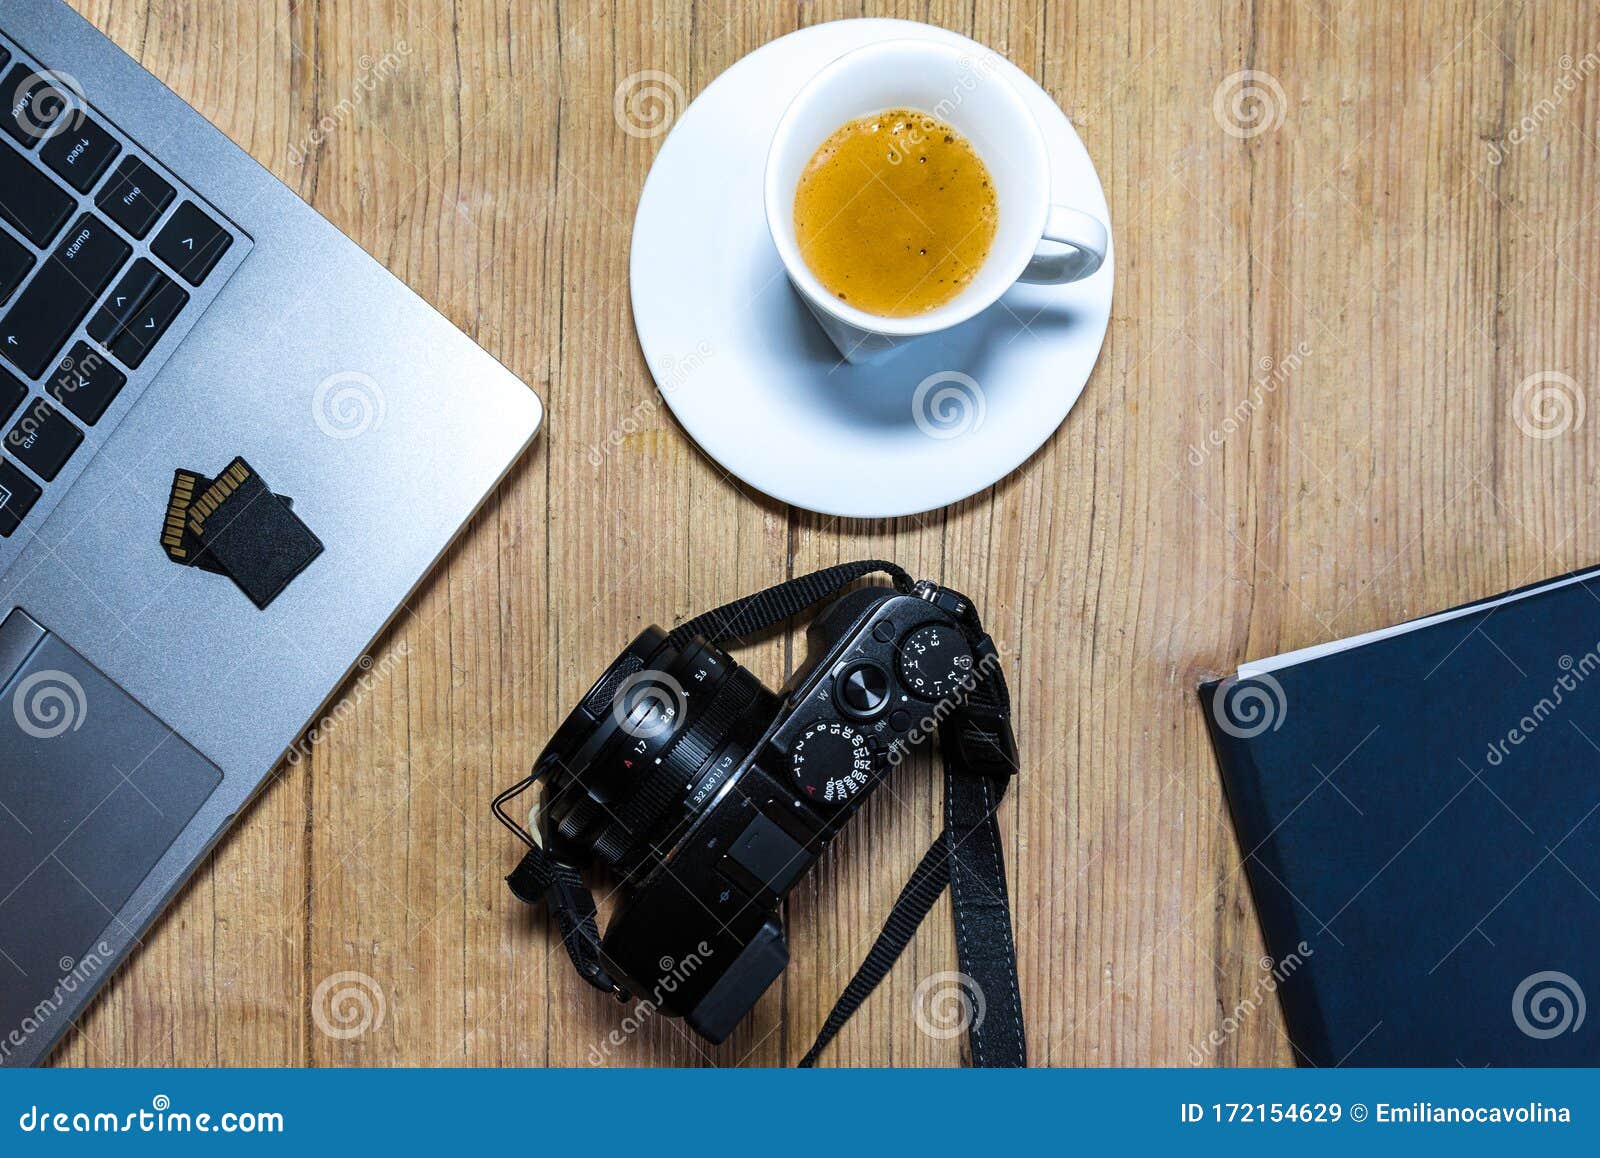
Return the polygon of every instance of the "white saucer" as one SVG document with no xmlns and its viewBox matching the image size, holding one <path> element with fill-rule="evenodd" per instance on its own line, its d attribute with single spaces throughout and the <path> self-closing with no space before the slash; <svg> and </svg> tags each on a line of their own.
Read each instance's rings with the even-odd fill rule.
<svg viewBox="0 0 1600 1158">
<path fill-rule="evenodd" d="M 744 57 L 710 84 L 683 113 L 654 161 L 641 197 L 633 232 L 630 277 L 635 324 L 650 371 L 674 414 L 706 453 L 737 477 L 783 502 L 826 514 L 866 518 L 894 517 L 935 509 L 985 489 L 1024 463 L 1065 419 L 1095 364 L 1108 325 L 1113 283 L 1112 254 L 1094 276 L 1067 286 L 1014 286 L 998 305 L 955 329 L 920 340 L 873 366 L 845 364 L 792 289 L 769 237 L 763 211 L 763 174 L 770 137 L 793 96 L 816 71 L 845 52 L 879 40 L 915 37 L 947 41 L 978 54 L 988 51 L 963 36 L 919 23 L 877 18 L 828 23 L 787 35 Z M 1103 192 L 1091 160 L 1066 117 L 1039 86 L 1009 63 L 1002 67 L 1033 108 L 1052 154 L 1054 199 L 1110 221 Z"/>
</svg>

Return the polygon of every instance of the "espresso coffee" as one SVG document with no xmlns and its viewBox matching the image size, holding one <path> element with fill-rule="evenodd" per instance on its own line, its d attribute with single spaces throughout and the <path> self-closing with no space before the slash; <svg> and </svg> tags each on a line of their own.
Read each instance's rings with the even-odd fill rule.
<svg viewBox="0 0 1600 1158">
<path fill-rule="evenodd" d="M 926 113 L 901 108 L 857 118 L 840 127 L 817 149 L 799 178 L 794 207 L 795 236 L 805 262 L 825 288 L 845 303 L 880 316 L 905 317 L 923 314 L 953 299 L 970 282 L 987 258 L 998 220 L 997 198 L 989 172 L 971 144 L 954 129 Z"/>
</svg>

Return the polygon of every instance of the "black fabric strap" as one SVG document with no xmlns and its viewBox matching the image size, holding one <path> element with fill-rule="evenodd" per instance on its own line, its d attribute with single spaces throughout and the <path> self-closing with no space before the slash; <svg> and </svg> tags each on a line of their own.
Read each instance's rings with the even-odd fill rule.
<svg viewBox="0 0 1600 1158">
<path fill-rule="evenodd" d="M 973 1062 L 978 1067 L 1025 1067 L 1026 1045 L 1002 844 L 996 814 L 1007 783 L 987 776 L 957 773 L 946 775 L 946 827 L 944 838 L 948 848 L 952 906 L 960 971 L 972 979 L 975 1020 L 968 1030 Z"/>
<path fill-rule="evenodd" d="M 948 845 L 941 833 L 917 866 L 897 900 L 883 929 L 866 958 L 831 1011 L 816 1040 L 799 1065 L 808 1068 L 814 1066 L 820 1055 L 859 1007 L 886 976 L 949 883 Z"/>
<path fill-rule="evenodd" d="M 600 941 L 595 903 L 576 866 L 549 857 L 542 848 L 532 847 L 506 879 L 514 894 L 526 903 L 536 904 L 543 900 L 556 918 L 564 944 L 579 975 L 596 988 L 627 1001 L 630 995 L 607 974 L 600 962 Z"/>
<path fill-rule="evenodd" d="M 873 947 L 829 1015 L 818 1038 L 799 1065 L 809 1067 L 890 970 L 947 885 L 952 885 L 952 906 L 959 965 L 968 987 L 968 1036 L 974 1065 L 981 1067 L 1025 1067 L 1026 1045 L 1001 838 L 996 813 L 1017 765 L 1008 689 L 992 642 L 970 612 L 966 616 L 977 667 L 976 680 L 960 708 L 940 728 L 940 743 L 945 771 L 945 828 L 909 879 Z"/>
<path fill-rule="evenodd" d="M 912 586 L 911 576 L 896 564 L 880 560 L 863 560 L 818 570 L 729 603 L 687 621 L 673 630 L 668 637 L 671 646 L 679 647 L 696 636 L 702 636 L 713 645 L 730 639 L 741 639 L 781 623 L 813 606 L 866 575 L 882 572 L 891 576 L 897 589 L 908 592 Z"/>
</svg>

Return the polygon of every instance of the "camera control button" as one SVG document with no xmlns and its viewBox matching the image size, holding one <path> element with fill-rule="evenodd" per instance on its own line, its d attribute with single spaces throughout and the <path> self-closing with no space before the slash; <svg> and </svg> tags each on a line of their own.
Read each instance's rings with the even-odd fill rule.
<svg viewBox="0 0 1600 1158">
<path fill-rule="evenodd" d="M 884 709 L 890 698 L 890 676 L 883 667 L 870 661 L 859 661 L 848 666 L 839 673 L 834 687 L 836 705 L 847 715 L 859 719 L 873 718 Z"/>
<path fill-rule="evenodd" d="M 896 630 L 893 624 L 887 620 L 881 620 L 872 628 L 872 636 L 881 643 L 892 643 L 896 636 Z"/>
<path fill-rule="evenodd" d="M 911 727 L 912 721 L 910 713 L 903 709 L 896 709 L 889 715 L 888 720 L 890 727 L 897 731 L 904 731 Z"/>
</svg>

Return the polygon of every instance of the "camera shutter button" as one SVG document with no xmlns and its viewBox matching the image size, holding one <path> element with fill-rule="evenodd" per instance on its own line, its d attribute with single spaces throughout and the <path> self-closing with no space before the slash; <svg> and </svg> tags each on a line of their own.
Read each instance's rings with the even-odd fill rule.
<svg viewBox="0 0 1600 1158">
<path fill-rule="evenodd" d="M 891 687 L 890 675 L 883 667 L 870 661 L 858 661 L 845 667 L 837 676 L 834 687 L 834 697 L 837 707 L 848 716 L 860 719 L 870 718 L 880 713 L 888 703 Z"/>
</svg>

